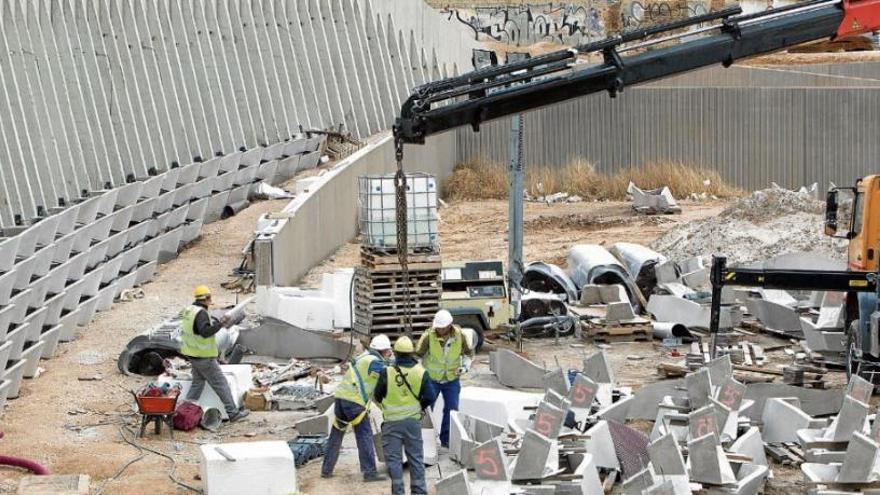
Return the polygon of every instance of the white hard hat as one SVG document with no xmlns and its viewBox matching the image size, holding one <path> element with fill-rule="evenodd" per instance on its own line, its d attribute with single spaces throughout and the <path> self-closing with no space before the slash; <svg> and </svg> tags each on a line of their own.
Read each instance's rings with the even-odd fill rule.
<svg viewBox="0 0 880 495">
<path fill-rule="evenodd" d="M 374 337 L 373 337 L 370 343 L 370 348 L 379 351 L 385 351 L 391 349 L 391 344 L 390 340 L 385 334 L 380 334 Z"/>
<path fill-rule="evenodd" d="M 433 322 L 433 328 L 444 328 L 450 326 L 453 322 L 453 318 L 450 312 L 444 309 L 437 312 L 434 317 Z"/>
</svg>

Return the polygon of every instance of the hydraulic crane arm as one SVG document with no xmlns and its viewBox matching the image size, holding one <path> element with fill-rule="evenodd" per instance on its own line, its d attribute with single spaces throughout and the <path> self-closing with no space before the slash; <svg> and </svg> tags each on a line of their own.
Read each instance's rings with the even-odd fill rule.
<svg viewBox="0 0 880 495">
<path fill-rule="evenodd" d="M 663 78 L 719 63 L 728 66 L 736 60 L 775 51 L 806 42 L 828 38 L 833 39 L 880 30 L 880 0 L 812 0 L 758 13 L 742 15 L 739 6 L 613 37 L 601 41 L 543 55 L 506 65 L 491 67 L 417 87 L 403 106 L 394 127 L 399 152 L 403 143 L 424 143 L 425 137 L 468 124 L 478 131 L 481 123 L 550 105 L 605 90 L 613 97 L 625 87 Z M 604 62 L 595 65 L 576 64 L 578 54 L 601 52 Z M 699 35 L 694 39 L 683 39 L 680 43 L 627 55 L 631 51 L 679 38 L 693 37 Z M 659 37 L 665 33 L 700 24 L 704 25 L 688 32 Z"/>
</svg>

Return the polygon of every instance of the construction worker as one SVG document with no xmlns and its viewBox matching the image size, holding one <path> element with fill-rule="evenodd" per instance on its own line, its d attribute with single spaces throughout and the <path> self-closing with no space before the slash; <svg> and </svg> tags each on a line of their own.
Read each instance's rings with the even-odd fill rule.
<svg viewBox="0 0 880 495">
<path fill-rule="evenodd" d="M 460 379 L 470 368 L 474 352 L 471 346 L 463 334 L 461 328 L 453 324 L 453 316 L 446 310 L 439 310 L 433 320 L 432 328 L 423 334 L 419 340 L 416 353 L 422 358 L 422 363 L 432 381 L 443 398 L 444 404 L 440 435 L 441 447 L 448 448 L 449 444 L 450 412 L 459 408 Z"/>
<path fill-rule="evenodd" d="M 394 344 L 395 361 L 380 374 L 375 393 L 376 400 L 383 408 L 382 443 L 385 462 L 392 479 L 392 495 L 405 495 L 402 455 L 405 450 L 409 465 L 411 494 L 427 494 L 421 432 L 421 419 L 424 411 L 436 398 L 436 392 L 429 377 L 414 355 L 414 347 L 410 337 L 402 336 Z"/>
<path fill-rule="evenodd" d="M 229 319 L 225 316 L 218 320 L 211 317 L 208 310 L 212 303 L 211 291 L 207 286 L 201 285 L 194 290 L 195 301 L 181 312 L 182 345 L 180 353 L 188 358 L 192 367 L 192 385 L 186 397 L 187 401 L 197 401 L 200 397 L 207 381 L 223 404 L 229 421 L 237 421 L 249 415 L 249 409 L 237 407 L 235 403 L 227 381 L 222 372 L 218 362 L 219 353 L 215 335 L 221 329 L 230 323 Z"/>
<path fill-rule="evenodd" d="M 322 464 L 321 477 L 326 478 L 331 477 L 337 461 L 344 435 L 349 426 L 354 427 L 363 479 L 368 482 L 386 480 L 387 477 L 377 472 L 372 428 L 369 418 L 369 405 L 373 399 L 373 395 L 379 376 L 392 356 L 391 344 L 387 335 L 379 334 L 371 340 L 369 349 L 350 361 L 348 371 L 335 393 L 334 411 L 335 417 L 328 441 L 327 451 Z"/>
</svg>

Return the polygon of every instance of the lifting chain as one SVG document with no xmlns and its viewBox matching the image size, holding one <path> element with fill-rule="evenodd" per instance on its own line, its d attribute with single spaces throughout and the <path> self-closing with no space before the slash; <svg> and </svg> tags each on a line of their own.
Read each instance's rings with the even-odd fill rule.
<svg viewBox="0 0 880 495">
<path fill-rule="evenodd" d="M 403 167 L 403 141 L 395 137 L 395 154 L 397 169 L 395 177 L 396 217 L 397 241 L 398 260 L 400 265 L 403 287 L 404 332 L 408 336 L 412 336 L 412 321 L 408 261 L 408 229 L 407 206 L 407 182 Z"/>
</svg>

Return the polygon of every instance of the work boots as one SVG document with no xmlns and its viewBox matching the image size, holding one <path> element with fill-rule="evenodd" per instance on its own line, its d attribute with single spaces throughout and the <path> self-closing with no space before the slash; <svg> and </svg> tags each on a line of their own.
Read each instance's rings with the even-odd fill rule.
<svg viewBox="0 0 880 495">
<path fill-rule="evenodd" d="M 387 476 L 377 472 L 374 473 L 364 474 L 363 478 L 364 482 L 372 482 L 387 481 Z"/>
<path fill-rule="evenodd" d="M 243 407 L 235 413 L 228 417 L 229 422 L 235 422 L 245 418 L 250 414 L 249 410 Z"/>
</svg>

